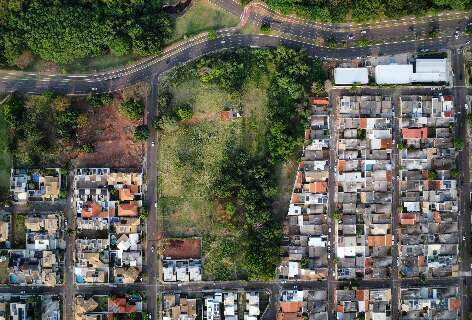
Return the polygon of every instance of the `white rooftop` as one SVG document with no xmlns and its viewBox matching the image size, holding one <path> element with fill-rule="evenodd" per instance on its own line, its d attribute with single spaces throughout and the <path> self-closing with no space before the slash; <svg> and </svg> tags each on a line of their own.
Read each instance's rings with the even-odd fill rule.
<svg viewBox="0 0 472 320">
<path fill-rule="evenodd" d="M 375 78 L 377 84 L 406 84 L 411 82 L 411 75 L 413 72 L 413 66 L 409 64 L 390 64 L 388 65 L 377 65 L 375 68 Z"/>
<path fill-rule="evenodd" d="M 335 80 L 335 84 L 342 85 L 349 85 L 357 83 L 360 84 L 368 84 L 368 68 L 335 68 L 334 75 Z"/>
</svg>

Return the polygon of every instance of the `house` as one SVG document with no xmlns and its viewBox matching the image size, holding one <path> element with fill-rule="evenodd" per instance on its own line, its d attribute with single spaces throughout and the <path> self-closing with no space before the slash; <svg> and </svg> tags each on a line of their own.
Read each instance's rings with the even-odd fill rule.
<svg viewBox="0 0 472 320">
<path fill-rule="evenodd" d="M 47 168 L 45 169 L 11 169 L 10 186 L 10 190 L 13 200 L 16 202 L 24 203 L 28 201 L 54 201 L 59 198 L 61 186 L 61 174 L 59 168 Z"/>
</svg>

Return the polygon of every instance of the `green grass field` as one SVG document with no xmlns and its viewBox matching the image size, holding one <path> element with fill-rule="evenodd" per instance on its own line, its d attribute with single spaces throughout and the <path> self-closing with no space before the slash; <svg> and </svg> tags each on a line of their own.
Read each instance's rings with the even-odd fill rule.
<svg viewBox="0 0 472 320">
<path fill-rule="evenodd" d="M 225 145 L 231 140 L 239 140 L 254 152 L 261 152 L 262 145 L 261 141 L 267 128 L 267 90 L 269 83 L 264 79 L 256 83 L 248 83 L 240 94 L 230 94 L 211 85 L 203 84 L 193 77 L 175 85 L 166 86 L 173 96 L 172 108 L 184 104 L 191 104 L 195 113 L 192 119 L 183 124 L 168 125 L 160 134 L 158 155 L 159 199 L 159 212 L 163 220 L 165 235 L 169 237 L 203 236 L 203 252 L 204 274 L 207 279 L 214 279 L 223 272 L 230 278 L 245 278 L 239 273 L 241 260 L 236 253 L 230 257 L 222 254 L 230 241 L 236 241 L 240 235 L 239 230 L 229 229 L 225 210 L 207 197 L 211 190 L 213 177 L 218 174 L 219 163 L 223 156 Z M 217 114 L 226 106 L 236 107 L 245 114 L 243 118 L 232 121 L 222 121 Z"/>
<path fill-rule="evenodd" d="M 0 194 L 4 194 L 9 188 L 9 182 L 11 162 L 11 156 L 9 152 L 8 144 L 9 128 L 1 113 L 0 114 Z"/>
<path fill-rule="evenodd" d="M 174 42 L 182 38 L 195 35 L 201 32 L 223 28 L 236 26 L 239 22 L 239 18 L 228 13 L 212 4 L 207 0 L 195 0 L 193 3 L 191 8 L 183 15 L 175 19 L 175 29 L 174 36 L 170 42 Z"/>
</svg>

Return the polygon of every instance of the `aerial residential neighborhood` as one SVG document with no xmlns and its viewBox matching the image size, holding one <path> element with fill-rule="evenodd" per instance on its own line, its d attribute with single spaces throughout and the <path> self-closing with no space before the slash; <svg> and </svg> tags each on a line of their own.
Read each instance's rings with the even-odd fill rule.
<svg viewBox="0 0 472 320">
<path fill-rule="evenodd" d="M 0 320 L 472 320 L 472 209 L 471 170 L 472 112 L 472 0 L 411 1 L 361 0 L 344 1 L 268 0 L 109 1 L 17 0 L 0 2 Z"/>
</svg>

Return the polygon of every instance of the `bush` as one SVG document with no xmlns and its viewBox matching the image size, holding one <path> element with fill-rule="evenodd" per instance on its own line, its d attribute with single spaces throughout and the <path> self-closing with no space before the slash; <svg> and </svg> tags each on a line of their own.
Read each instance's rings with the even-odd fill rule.
<svg viewBox="0 0 472 320">
<path fill-rule="evenodd" d="M 179 120 L 182 121 L 186 120 L 191 119 L 193 115 L 193 111 L 191 106 L 189 105 L 183 105 L 176 110 L 176 114 Z"/>
<path fill-rule="evenodd" d="M 92 93 L 88 95 L 86 99 L 87 103 L 91 106 L 97 108 L 97 107 L 101 107 L 103 104 L 99 95 Z"/>
<path fill-rule="evenodd" d="M 145 107 L 143 102 L 132 98 L 125 101 L 121 104 L 119 109 L 122 114 L 126 117 L 132 120 L 138 120 L 142 118 L 143 118 L 144 114 Z"/>
<path fill-rule="evenodd" d="M 86 114 L 82 113 L 77 118 L 77 127 L 80 128 L 84 128 L 88 125 L 89 119 L 88 121 L 88 116 Z"/>
<path fill-rule="evenodd" d="M 456 139 L 455 138 L 453 142 L 454 148 L 458 151 L 463 151 L 465 146 L 465 142 L 461 138 L 457 138 Z"/>
<path fill-rule="evenodd" d="M 212 30 L 213 31 L 209 31 L 208 34 L 208 40 L 216 40 L 217 38 L 217 32 Z"/>
<path fill-rule="evenodd" d="M 110 105 L 113 101 L 113 96 L 109 94 L 105 94 L 101 95 L 100 99 L 101 103 L 103 106 L 108 105 Z"/>
<path fill-rule="evenodd" d="M 149 130 L 148 126 L 144 125 L 140 125 L 136 127 L 134 133 L 134 137 L 136 141 L 144 141 L 148 139 L 150 134 L 149 135 Z"/>
<path fill-rule="evenodd" d="M 265 23 L 263 23 L 260 28 L 260 31 L 263 33 L 269 33 L 271 30 L 271 28 L 269 24 Z"/>
<path fill-rule="evenodd" d="M 89 143 L 87 143 L 79 146 L 78 151 L 81 152 L 86 153 L 90 153 L 94 152 L 95 148 L 94 148 L 93 144 Z"/>
</svg>

